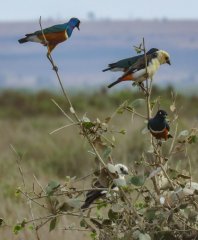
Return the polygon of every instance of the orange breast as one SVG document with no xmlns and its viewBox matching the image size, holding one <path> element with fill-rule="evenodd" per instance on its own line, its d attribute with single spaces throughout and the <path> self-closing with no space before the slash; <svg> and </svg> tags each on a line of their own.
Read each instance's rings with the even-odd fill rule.
<svg viewBox="0 0 198 240">
<path fill-rule="evenodd" d="M 151 131 L 151 134 L 157 139 L 163 139 L 167 140 L 168 138 L 168 130 L 166 129 L 164 129 L 164 131 L 160 133 L 155 133 Z"/>
<path fill-rule="evenodd" d="M 56 45 L 61 42 L 65 41 L 68 37 L 66 36 L 65 31 L 61 31 L 63 32 L 49 33 L 45 34 L 45 37 L 49 44 L 52 45 Z M 43 35 L 38 35 L 38 38 L 44 42 L 44 40 Z"/>
</svg>

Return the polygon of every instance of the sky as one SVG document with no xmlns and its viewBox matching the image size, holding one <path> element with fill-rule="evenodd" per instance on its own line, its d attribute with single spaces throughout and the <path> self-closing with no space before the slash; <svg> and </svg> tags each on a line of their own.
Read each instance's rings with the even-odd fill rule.
<svg viewBox="0 0 198 240">
<path fill-rule="evenodd" d="M 58 19 L 69 18 L 75 16 L 82 20 L 93 19 L 110 19 L 114 20 L 139 19 L 161 19 L 165 18 L 172 19 L 198 19 L 198 0 L 164 0 L 166 1 L 158 0 L 138 0 L 140 1 L 128 0 L 62 0 L 1 0 L 1 8 L 0 21 L 10 21 L 33 20 L 38 20 L 40 15 L 44 19 L 49 19 L 47 18 Z"/>
</svg>

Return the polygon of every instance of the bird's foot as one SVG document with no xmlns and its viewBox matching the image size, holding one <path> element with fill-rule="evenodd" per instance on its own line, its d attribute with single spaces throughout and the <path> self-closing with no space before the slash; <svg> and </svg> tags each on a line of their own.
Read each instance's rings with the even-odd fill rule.
<svg viewBox="0 0 198 240">
<path fill-rule="evenodd" d="M 55 64 L 52 69 L 56 72 L 58 72 L 58 68 Z"/>
</svg>

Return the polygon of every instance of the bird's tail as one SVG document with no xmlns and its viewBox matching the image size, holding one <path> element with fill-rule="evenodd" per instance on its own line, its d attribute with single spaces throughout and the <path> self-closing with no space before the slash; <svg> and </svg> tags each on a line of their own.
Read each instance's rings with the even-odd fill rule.
<svg viewBox="0 0 198 240">
<path fill-rule="evenodd" d="M 28 42 L 28 38 L 26 37 L 24 38 L 22 38 L 17 41 L 20 43 L 20 44 Z"/>
<path fill-rule="evenodd" d="M 103 191 L 93 190 L 87 193 L 87 197 L 84 203 L 81 207 L 81 209 L 85 209 L 89 207 L 95 200 L 103 196 L 105 194 L 101 192 Z"/>
<path fill-rule="evenodd" d="M 119 83 L 122 82 L 122 78 L 119 78 L 119 79 L 109 85 L 108 84 L 108 88 L 110 88 Z"/>
<path fill-rule="evenodd" d="M 105 72 L 111 70 L 111 67 L 109 67 L 107 68 L 102 70 L 102 72 Z"/>
</svg>

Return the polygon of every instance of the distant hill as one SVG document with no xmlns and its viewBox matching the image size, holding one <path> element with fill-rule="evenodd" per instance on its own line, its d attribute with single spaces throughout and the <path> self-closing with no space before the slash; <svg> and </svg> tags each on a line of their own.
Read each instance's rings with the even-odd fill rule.
<svg viewBox="0 0 198 240">
<path fill-rule="evenodd" d="M 160 21 L 156 20 L 150 21 L 145 21 L 138 20 L 134 21 L 106 21 L 82 22 L 80 32 L 76 28 L 71 38 L 65 43 L 59 45 L 53 53 L 54 59 L 59 67 L 60 73 L 64 81 L 65 86 L 70 86 L 76 88 L 83 88 L 101 86 L 106 86 L 120 74 L 116 73 L 102 73 L 102 69 L 109 63 L 136 54 L 133 49 L 133 45 L 138 45 L 141 41 L 144 35 L 147 49 L 154 47 L 166 50 L 170 53 L 171 57 L 172 66 L 165 65 L 161 67 L 155 78 L 155 83 L 162 85 L 172 84 L 179 88 L 193 88 L 198 85 L 198 21 L 172 21 L 166 20 Z M 54 88 L 58 86 L 56 79 L 46 58 L 46 49 L 38 44 L 29 43 L 20 45 L 17 40 L 25 34 L 37 30 L 39 26 L 38 22 L 19 22 L 11 23 L 1 22 L 0 27 L 0 87 L 5 88 L 9 87 L 16 88 L 28 88 L 33 89 L 48 88 Z M 51 21 L 43 22 L 44 28 L 56 23 Z M 129 83 L 122 84 L 127 87 Z"/>
</svg>

